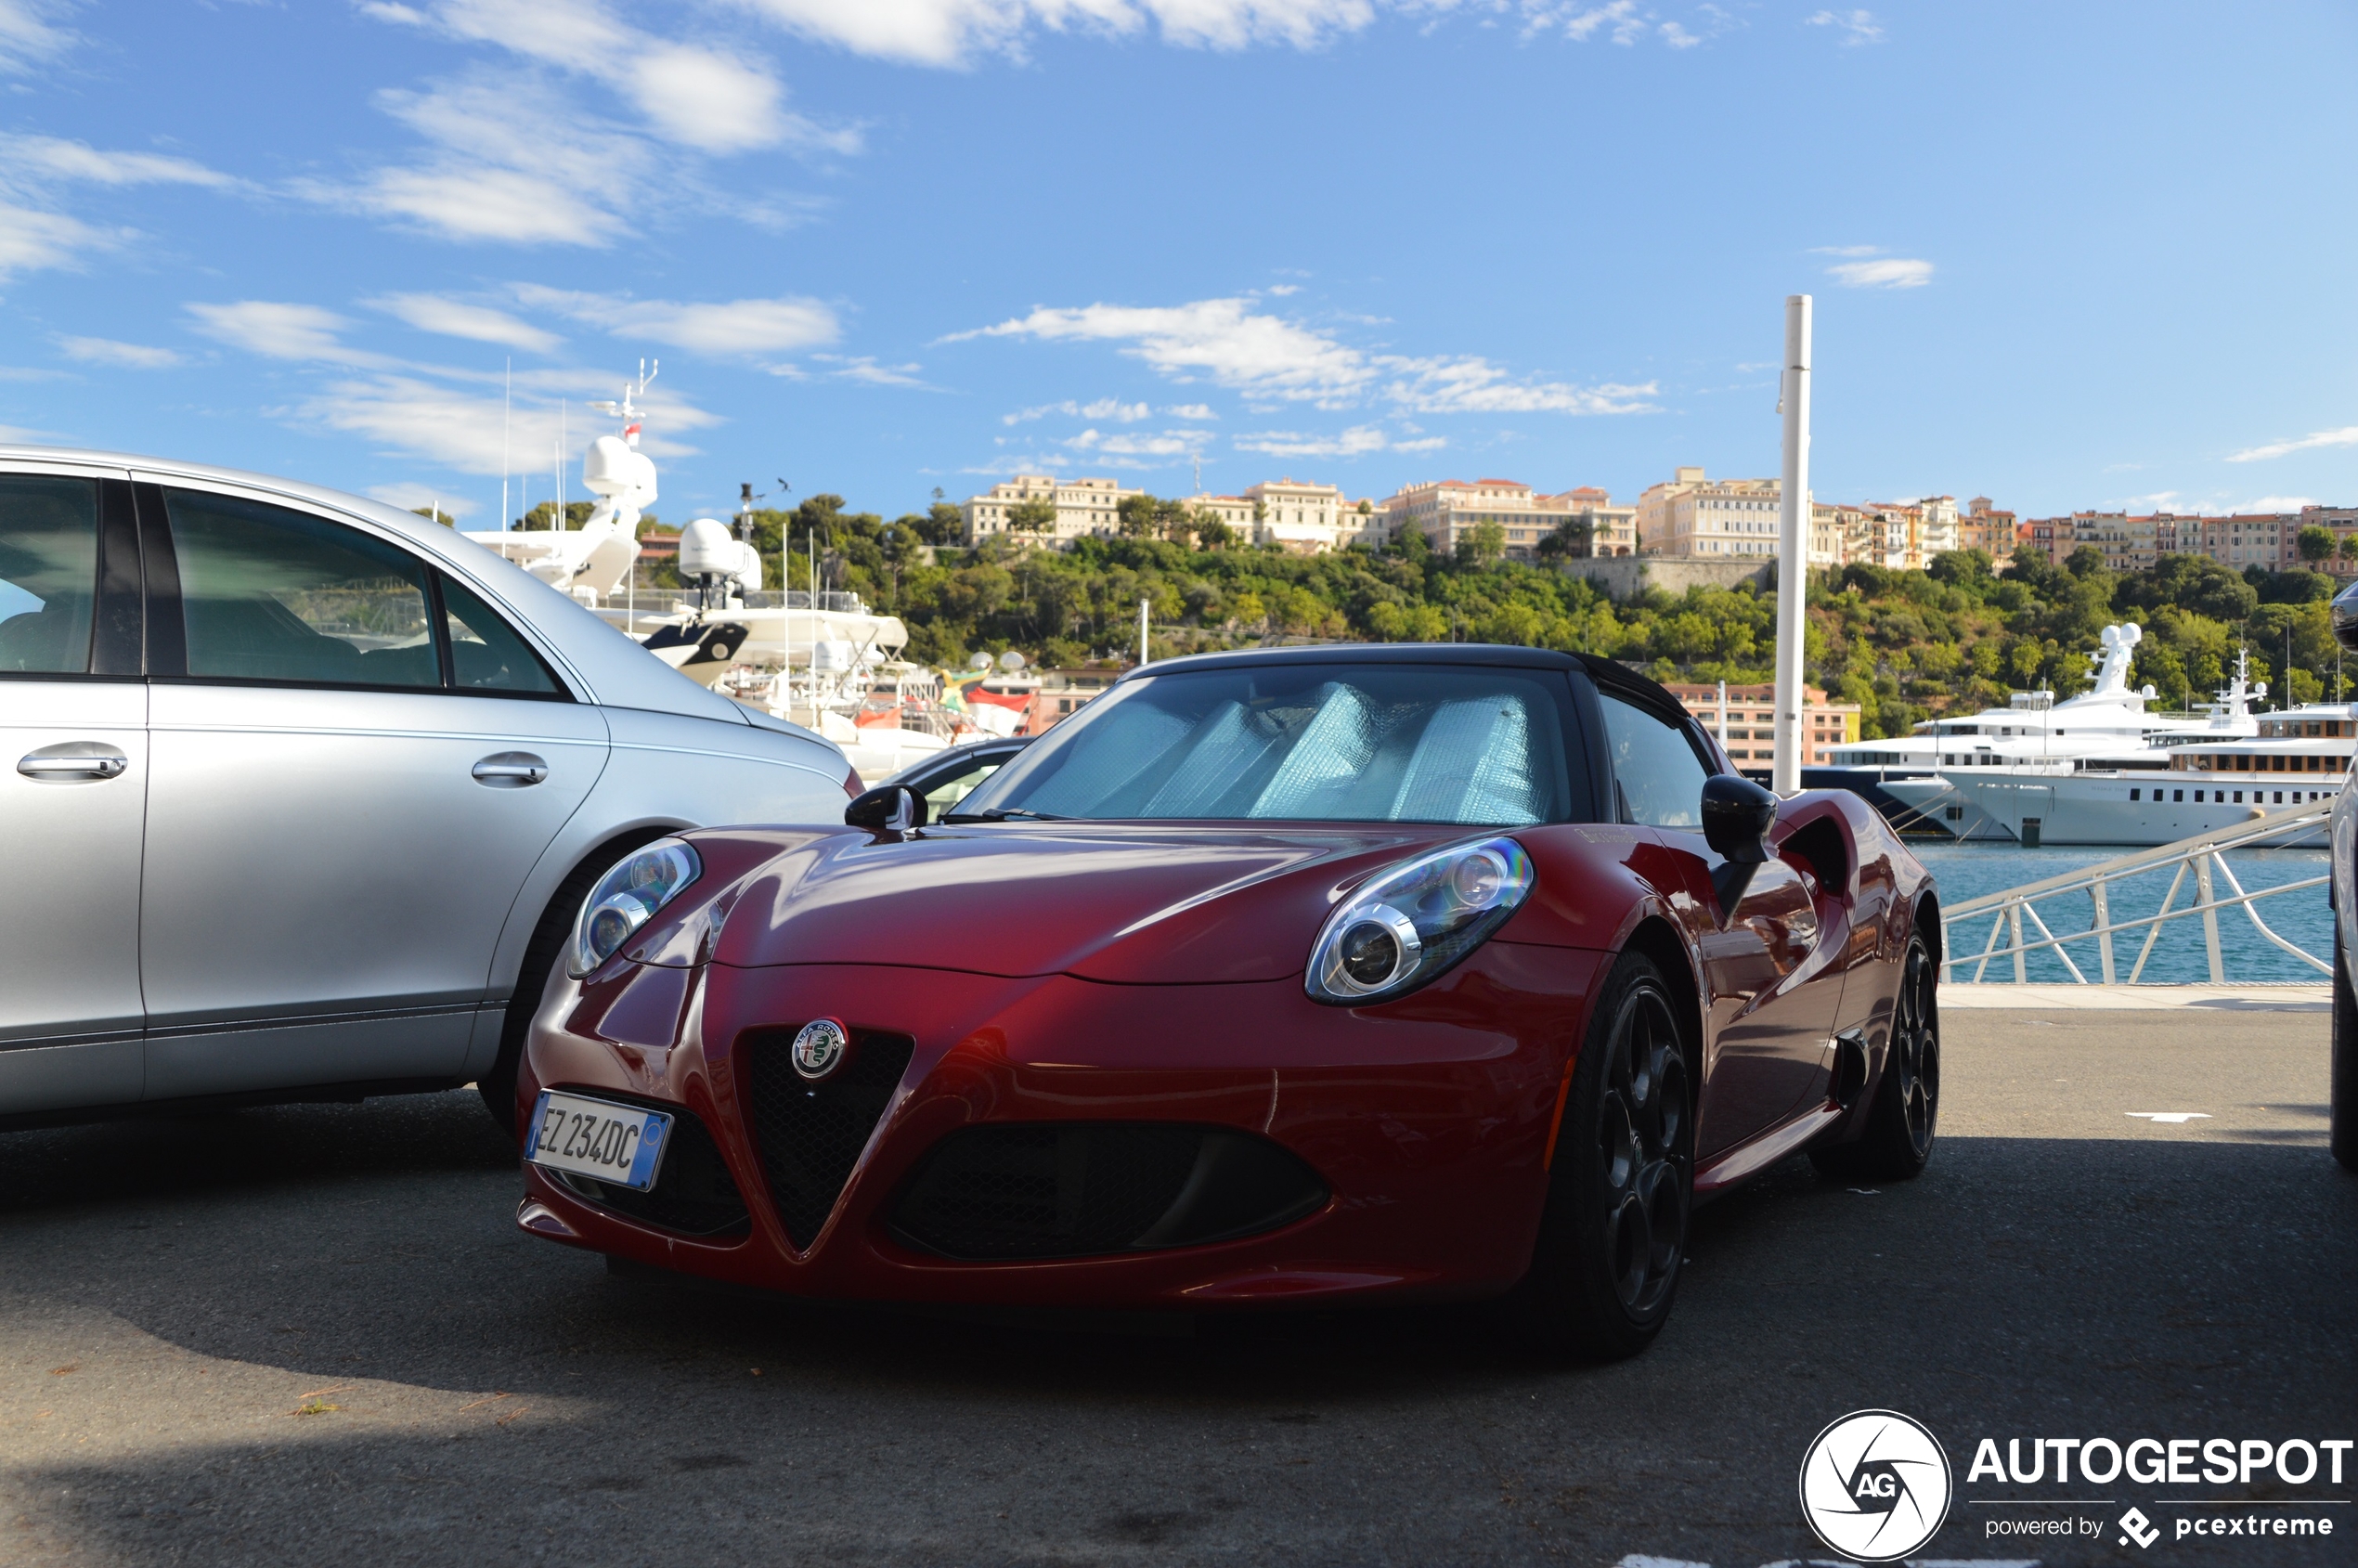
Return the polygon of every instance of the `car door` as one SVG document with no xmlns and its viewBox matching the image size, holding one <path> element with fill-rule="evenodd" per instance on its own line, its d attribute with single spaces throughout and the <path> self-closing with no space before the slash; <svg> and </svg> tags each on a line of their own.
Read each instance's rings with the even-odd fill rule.
<svg viewBox="0 0 2358 1568">
<path fill-rule="evenodd" d="M 1670 854 L 1678 893 L 1693 919 L 1708 1009 L 1704 1093 L 1697 1124 L 1699 1155 L 1708 1158 L 1780 1121 L 1823 1075 L 1841 991 L 1841 967 L 1817 951 L 1820 928 L 1814 881 L 1780 857 L 1756 868 L 1732 911 L 1720 911 L 1711 872 L 1723 863 L 1704 840 L 1700 810 L 1702 785 L 1711 771 L 1691 723 L 1646 701 L 1642 694 L 1599 688 L 1623 820 L 1649 826 Z"/>
<path fill-rule="evenodd" d="M 494 948 L 525 876 L 605 767 L 607 736 L 598 709 L 575 701 L 522 639 L 464 583 L 390 537 L 252 494 L 157 482 L 136 486 L 150 583 L 151 749 L 140 969 L 149 1022 L 143 1097 L 149 1099 L 321 1084 L 447 1079 L 459 1074 L 473 1032 L 499 1025 L 486 991 Z"/>
<path fill-rule="evenodd" d="M 0 927 L 0 1116 L 136 1101 L 140 1094 L 142 1015 L 137 925 L 145 793 L 149 783 L 146 691 L 141 676 L 140 560 L 124 472 L 59 466 L 0 472 L 0 836 L 15 913 Z"/>
</svg>

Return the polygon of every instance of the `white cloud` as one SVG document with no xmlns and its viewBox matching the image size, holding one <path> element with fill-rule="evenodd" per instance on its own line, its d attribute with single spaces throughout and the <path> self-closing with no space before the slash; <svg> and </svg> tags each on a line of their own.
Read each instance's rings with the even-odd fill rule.
<svg viewBox="0 0 2358 1568">
<path fill-rule="evenodd" d="M 1143 402 L 1125 404 L 1115 398 L 1101 398 L 1087 404 L 1069 399 L 1061 402 L 1028 408 L 1002 417 L 1003 423 L 1008 425 L 1030 421 L 1054 414 L 1094 420 L 1108 420 L 1123 422 L 1134 422 L 1150 417 L 1152 411 L 1148 404 Z M 1209 410 L 1195 416 L 1170 410 L 1175 417 L 1211 418 Z"/>
<path fill-rule="evenodd" d="M 35 0 L 0 0 L 0 71 L 21 75 L 36 63 L 58 58 L 75 41 L 71 33 L 55 25 L 48 19 L 59 7 Z"/>
<path fill-rule="evenodd" d="M 2297 512 L 2303 508 L 2321 504 L 2316 498 L 2304 496 L 2264 496 L 2236 502 L 2220 509 L 2222 513 L 2247 515 L 2258 513 Z"/>
<path fill-rule="evenodd" d="M 841 329 L 835 310 L 818 300 L 792 296 L 713 303 L 684 303 L 567 291 L 523 283 L 514 287 L 518 299 L 528 305 L 552 310 L 620 337 L 641 339 L 718 356 L 740 357 L 800 351 L 834 343 Z"/>
<path fill-rule="evenodd" d="M 200 332 L 233 346 L 267 357 L 366 366 L 390 363 L 383 356 L 347 347 L 339 341 L 339 332 L 350 323 L 333 312 L 304 304 L 252 300 L 227 304 L 190 303 L 186 306 Z"/>
<path fill-rule="evenodd" d="M 681 207 L 723 208 L 747 221 L 781 227 L 793 220 L 796 199 L 722 198 L 702 175 L 707 158 L 771 148 L 846 154 L 859 149 L 856 130 L 826 127 L 786 110 L 784 90 L 766 62 L 706 41 L 680 43 L 628 26 L 604 0 L 440 0 L 426 6 L 371 4 L 363 10 L 380 19 L 505 50 L 514 64 L 479 63 L 457 77 L 379 94 L 379 106 L 419 136 L 424 144 L 404 160 L 382 164 L 350 180 L 309 180 L 292 187 L 298 195 L 462 242 L 608 246 Z M 602 90 L 593 102 L 567 87 L 564 77 L 584 79 Z M 617 122 L 611 99 L 638 113 L 639 125 Z"/>
<path fill-rule="evenodd" d="M 68 356 L 81 362 L 129 369 L 170 369 L 184 363 L 184 356 L 172 349 L 94 337 L 61 335 L 56 340 Z"/>
<path fill-rule="evenodd" d="M 181 184 L 219 188 L 237 185 L 233 177 L 180 156 L 100 150 L 76 141 L 43 136 L 23 136 L 0 142 L 0 156 L 6 156 L 9 183 L 21 185 L 30 181 L 72 180 L 110 186 L 153 184 Z"/>
<path fill-rule="evenodd" d="M 423 331 L 523 349 L 534 353 L 547 353 L 564 340 L 502 311 L 426 293 L 401 293 L 366 302 Z"/>
<path fill-rule="evenodd" d="M 1208 421 L 1216 421 L 1218 417 L 1208 405 L 1199 403 L 1168 406 L 1162 410 L 1167 417 L 1184 420 Z"/>
<path fill-rule="evenodd" d="M 1888 257 L 1879 259 L 1840 263 L 1827 269 L 1830 275 L 1847 287 L 1859 288 L 1904 289 L 1924 286 L 1930 281 L 1935 270 L 1934 263 L 1922 259 Z"/>
<path fill-rule="evenodd" d="M 0 279 L 25 271 L 72 266 L 85 252 L 118 246 L 136 238 L 136 231 L 125 228 L 99 228 L 65 214 L 0 201 Z"/>
<path fill-rule="evenodd" d="M 1263 43 L 1282 43 L 1305 49 L 1368 25 L 1376 13 L 1375 0 L 739 0 L 739 4 L 802 36 L 865 55 L 937 66 L 955 65 L 978 53 L 1018 51 L 1025 34 L 1034 29 L 1130 37 L 1152 28 L 1172 45 L 1234 50 Z"/>
<path fill-rule="evenodd" d="M 1883 248 L 1872 245 L 1850 245 L 1846 246 L 1824 246 L 1812 248 L 1809 253 L 1850 257 L 1865 257 L 1879 255 Z"/>
<path fill-rule="evenodd" d="M 398 372 L 332 381 L 292 409 L 273 410 L 293 422 L 360 436 L 391 454 L 434 462 L 461 473 L 495 476 L 506 471 L 524 476 L 531 493 L 545 499 L 562 432 L 569 483 L 578 499 L 580 449 L 605 427 L 581 406 L 590 395 L 611 395 L 611 389 L 577 371 L 517 377 L 514 403 L 504 410 L 497 377 L 477 385 L 452 384 L 421 374 Z M 642 400 L 649 434 L 642 446 L 659 456 L 694 451 L 668 435 L 719 423 L 719 419 L 674 393 L 653 388 Z M 570 400 L 569 411 L 559 407 L 560 396 Z"/>
<path fill-rule="evenodd" d="M 1028 316 L 951 336 L 946 343 L 994 337 L 1027 337 L 1042 341 L 1111 343 L 1182 383 L 1205 378 L 1264 405 L 1301 401 L 1337 410 L 1381 400 L 1419 413 L 1546 411 L 1588 414 L 1646 412 L 1652 386 L 1609 385 L 1583 388 L 1561 382 L 1521 381 L 1483 358 L 1469 356 L 1415 357 L 1364 353 L 1318 330 L 1262 312 L 1247 298 L 1225 298 L 1156 308 L 1097 305 L 1077 308 L 1036 308 Z"/>
<path fill-rule="evenodd" d="M 1183 432 L 1145 434 L 1123 433 L 1105 434 L 1091 427 L 1063 444 L 1068 453 L 1074 455 L 1087 454 L 1131 459 L 1168 459 L 1193 454 L 1201 444 L 1192 433 Z"/>
<path fill-rule="evenodd" d="M 59 187 L 94 184 L 115 187 L 165 183 L 221 187 L 237 183 L 191 161 L 162 155 L 102 151 L 76 142 L 49 136 L 0 137 L 0 278 L 25 271 L 72 266 L 87 253 L 120 247 L 140 238 L 134 228 L 93 225 L 60 209 Z M 6 0 L 0 0 L 0 51 L 6 45 Z"/>
<path fill-rule="evenodd" d="M 706 153 L 731 153 L 788 143 L 849 152 L 857 148 L 856 133 L 827 130 L 784 109 L 785 91 L 765 63 L 719 47 L 661 39 L 626 24 L 601 0 L 441 0 L 423 8 L 397 6 L 369 7 L 380 19 L 426 27 L 459 39 L 495 45 L 544 67 L 589 77 L 622 95 L 663 139 Z"/>
<path fill-rule="evenodd" d="M 2229 456 L 2226 461 L 2240 462 L 2273 460 L 2299 451 L 2324 448 L 2358 447 L 2358 425 L 2317 432 L 2302 437 L 2272 443 L 2241 450 Z"/>
<path fill-rule="evenodd" d="M 1362 424 L 1334 435 L 1318 435 L 1288 431 L 1271 431 L 1238 435 L 1233 443 L 1237 449 L 1279 458 L 1312 457 L 1335 459 L 1355 457 L 1386 449 L 1392 445 L 1381 428 Z M 1420 448 L 1436 443 L 1418 443 Z"/>
<path fill-rule="evenodd" d="M 1821 10 L 1806 19 L 1805 25 L 1835 28 L 1842 33 L 1840 43 L 1845 46 L 1856 46 L 1880 42 L 1884 36 L 1884 30 L 1872 13 L 1861 7 L 1845 11 Z"/>
<path fill-rule="evenodd" d="M 420 92 L 397 89 L 378 95 L 381 107 L 429 141 L 433 149 L 413 165 L 382 167 L 349 184 L 309 182 L 296 186 L 298 194 L 457 240 L 604 246 L 628 231 L 623 209 L 654 179 L 653 159 L 640 139 L 580 122 L 566 98 L 533 82 L 481 76 Z"/>
<path fill-rule="evenodd" d="M 416 482 L 400 482 L 369 487 L 367 493 L 372 498 L 411 512 L 431 506 L 449 516 L 462 521 L 478 510 L 478 503 L 429 485 Z"/>
<path fill-rule="evenodd" d="M 845 356 L 815 353 L 811 357 L 815 360 L 835 365 L 835 369 L 828 373 L 837 378 L 875 385 L 935 390 L 915 374 L 923 367 L 914 363 L 894 366 L 879 365 L 873 356 Z"/>
</svg>

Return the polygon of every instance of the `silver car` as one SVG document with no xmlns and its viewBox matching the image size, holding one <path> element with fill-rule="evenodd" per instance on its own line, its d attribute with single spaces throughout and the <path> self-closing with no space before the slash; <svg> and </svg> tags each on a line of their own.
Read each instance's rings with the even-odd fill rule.
<svg viewBox="0 0 2358 1568">
<path fill-rule="evenodd" d="M 111 454 L 0 446 L 0 834 L 14 904 L 0 930 L 0 1127 L 163 1106 L 339 1097 L 479 1083 L 496 1118 L 512 1120 L 514 1063 L 530 1013 L 590 886 L 625 851 L 680 827 L 748 822 L 837 822 L 858 781 L 831 743 L 722 698 L 673 671 L 565 595 L 429 520 L 376 502 L 289 481 Z"/>
</svg>

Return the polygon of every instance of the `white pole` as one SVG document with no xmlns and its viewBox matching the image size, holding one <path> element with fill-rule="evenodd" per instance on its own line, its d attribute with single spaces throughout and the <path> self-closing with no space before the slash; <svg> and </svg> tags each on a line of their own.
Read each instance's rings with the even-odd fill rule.
<svg viewBox="0 0 2358 1568">
<path fill-rule="evenodd" d="M 1143 668 L 1148 662 L 1148 600 L 1143 597 L 1139 603 L 1139 666 Z"/>
<path fill-rule="evenodd" d="M 502 486 L 500 510 L 501 532 L 510 528 L 509 499 L 509 486 L 511 464 L 510 441 L 512 361 L 512 356 L 507 360 L 503 374 L 502 472 Z"/>
<path fill-rule="evenodd" d="M 1808 460 L 1812 298 L 1794 294 L 1786 301 L 1784 369 L 1781 399 L 1783 421 L 1772 787 L 1779 796 L 1792 796 L 1799 791 L 1808 509 Z"/>
</svg>

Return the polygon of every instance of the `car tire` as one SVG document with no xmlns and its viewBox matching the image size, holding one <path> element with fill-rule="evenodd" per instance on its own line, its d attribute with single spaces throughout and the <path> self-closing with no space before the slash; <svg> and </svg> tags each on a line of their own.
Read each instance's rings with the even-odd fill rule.
<svg viewBox="0 0 2358 1568">
<path fill-rule="evenodd" d="M 1883 1073 L 1859 1137 L 1852 1142 L 1811 1148 L 1810 1160 L 1821 1175 L 1839 1180 L 1906 1181 L 1919 1175 L 1928 1161 L 1936 1134 L 1940 1081 L 1940 1055 L 1937 989 L 1937 972 L 1921 933 L 1911 936 L 1902 965 Z"/>
<path fill-rule="evenodd" d="M 619 836 L 585 860 L 562 882 L 547 905 L 528 941 L 504 1017 L 499 1052 L 492 1069 L 479 1078 L 476 1086 L 488 1113 L 504 1132 L 516 1133 L 516 1097 L 522 1050 L 555 964 L 571 935 L 590 892 L 620 858 L 665 835 L 658 830 Z"/>
<path fill-rule="evenodd" d="M 2358 1171 L 2358 997 L 2354 994 L 2337 916 L 2331 1028 L 2329 1107 L 2330 1147 L 2334 1159 L 2346 1169 Z"/>
<path fill-rule="evenodd" d="M 1638 1354 L 1652 1341 L 1672 1311 L 1692 1205 L 1694 1095 L 1691 1066 L 1693 1055 L 1670 989 L 1657 966 L 1643 954 L 1625 952 L 1615 962 L 1599 999 L 1575 1065 L 1551 1161 L 1548 1194 L 1529 1274 L 1516 1293 L 1514 1307 L 1527 1341 L 1548 1354 L 1587 1361 L 1615 1360 Z"/>
</svg>

